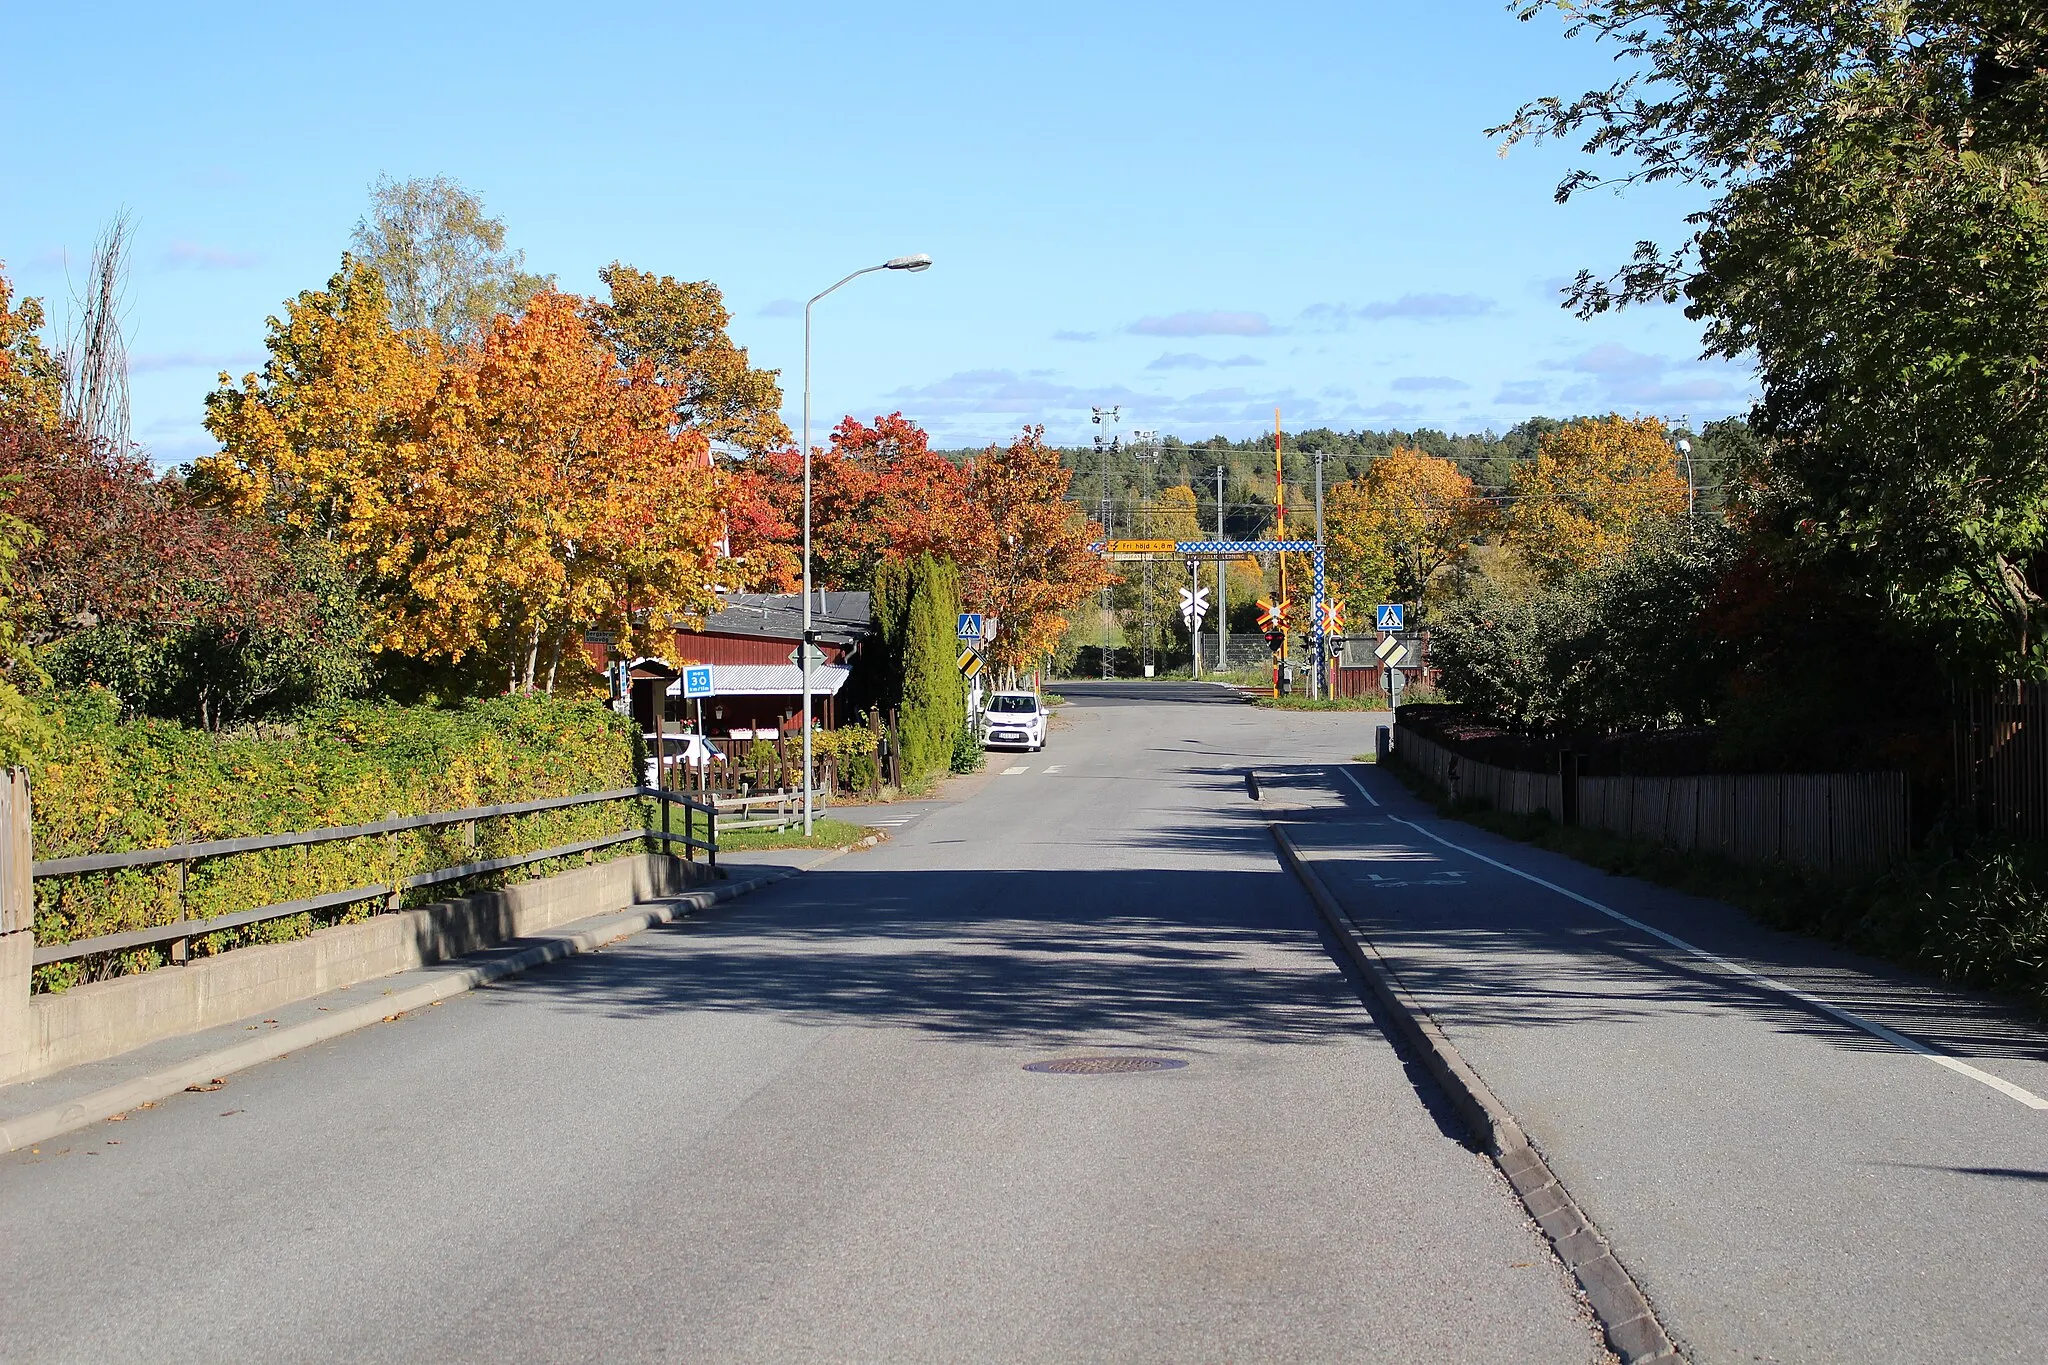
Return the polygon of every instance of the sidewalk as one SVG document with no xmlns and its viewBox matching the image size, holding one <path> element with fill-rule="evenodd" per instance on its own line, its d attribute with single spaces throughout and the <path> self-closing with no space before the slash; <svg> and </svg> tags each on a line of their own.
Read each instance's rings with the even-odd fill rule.
<svg viewBox="0 0 2048 1365">
<path fill-rule="evenodd" d="M 1628 881 L 1436 816 L 1390 776 L 1363 765 L 1333 765 L 1321 773 L 1334 791 L 1286 816 L 1289 836 L 1360 938 L 1367 940 L 1516 1120 L 1646 1293 L 1691 1360 L 2032 1360 L 2048 1335 L 2048 1299 L 2038 1272 L 2048 1261 L 2048 1107 L 2048 1031 L 1991 1003 L 1803 938 L 1765 930 L 1727 906 Z"/>
<path fill-rule="evenodd" d="M 599 947 L 654 925 L 685 917 L 838 857 L 843 850 L 782 850 L 721 858 L 726 880 L 662 900 L 585 918 L 490 950 L 355 984 L 211 1029 L 154 1042 L 112 1058 L 0 1088 L 0 1152 L 44 1141 L 190 1087 L 205 1087 L 232 1072 L 267 1061 L 549 962 Z"/>
</svg>

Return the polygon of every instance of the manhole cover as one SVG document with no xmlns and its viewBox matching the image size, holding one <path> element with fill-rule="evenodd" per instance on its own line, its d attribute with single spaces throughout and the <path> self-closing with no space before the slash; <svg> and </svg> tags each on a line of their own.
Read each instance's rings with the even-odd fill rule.
<svg viewBox="0 0 2048 1365">
<path fill-rule="evenodd" d="M 1030 1072 L 1077 1075 L 1119 1074 L 1177 1069 L 1187 1066 L 1187 1061 L 1173 1058 L 1138 1056 L 1090 1056 L 1056 1059 L 1026 1064 L 1023 1069 Z"/>
</svg>

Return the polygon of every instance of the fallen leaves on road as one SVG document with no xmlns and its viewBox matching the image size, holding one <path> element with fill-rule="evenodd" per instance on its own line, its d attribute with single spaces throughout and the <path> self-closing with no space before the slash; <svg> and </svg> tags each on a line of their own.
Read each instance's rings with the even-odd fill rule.
<svg viewBox="0 0 2048 1365">
<path fill-rule="evenodd" d="M 209 1082 L 202 1084 L 194 1084 L 186 1087 L 187 1092 L 208 1092 L 215 1091 L 223 1087 L 227 1082 L 225 1078 L 212 1078 Z"/>
</svg>

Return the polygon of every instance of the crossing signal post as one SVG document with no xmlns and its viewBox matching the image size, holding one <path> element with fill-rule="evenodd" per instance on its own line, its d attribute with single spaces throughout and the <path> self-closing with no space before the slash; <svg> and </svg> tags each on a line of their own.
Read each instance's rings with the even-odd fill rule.
<svg viewBox="0 0 2048 1365">
<path fill-rule="evenodd" d="M 1285 675 L 1289 608 L 1291 604 L 1284 599 L 1276 603 L 1261 598 L 1258 603 L 1259 610 L 1258 624 L 1273 655 L 1274 694 L 1280 696 Z"/>
</svg>

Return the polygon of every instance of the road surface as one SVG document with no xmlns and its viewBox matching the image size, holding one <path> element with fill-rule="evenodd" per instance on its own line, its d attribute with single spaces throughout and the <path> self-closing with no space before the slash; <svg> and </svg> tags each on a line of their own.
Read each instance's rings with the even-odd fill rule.
<svg viewBox="0 0 2048 1365">
<path fill-rule="evenodd" d="M 358 1033 L 6 1160 L 0 1171 L 0 1359 L 1143 1361 L 1589 1361 L 1601 1350 L 1567 1277 L 1491 1165 L 1465 1146 L 1437 1095 L 1393 1051 L 1332 955 L 1242 786 L 1247 765 L 1338 759 L 1370 748 L 1369 717 L 1261 713 L 1207 688 L 1068 686 L 1068 721 L 1043 753 L 1002 757 L 971 799 L 921 810 L 884 844 L 705 915 Z M 1117 1074 L 1047 1074 L 1024 1066 L 1079 1058 L 1163 1059 L 1178 1068 Z"/>
</svg>

